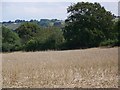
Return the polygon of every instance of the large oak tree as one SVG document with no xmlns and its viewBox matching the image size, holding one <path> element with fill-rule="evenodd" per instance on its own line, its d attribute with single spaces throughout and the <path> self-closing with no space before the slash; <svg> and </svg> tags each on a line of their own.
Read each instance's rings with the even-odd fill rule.
<svg viewBox="0 0 120 90">
<path fill-rule="evenodd" d="M 69 14 L 68 18 L 65 21 L 66 25 L 64 29 L 64 34 L 67 44 L 69 48 L 78 48 L 98 46 L 100 43 L 100 42 L 105 40 L 112 39 L 112 37 L 110 36 L 112 32 L 113 22 L 112 23 L 113 18 L 113 14 L 112 16 L 111 12 L 105 10 L 104 6 L 103 8 L 99 3 L 80 2 L 76 3 L 78 4 L 74 4 L 68 7 L 67 11 Z"/>
</svg>

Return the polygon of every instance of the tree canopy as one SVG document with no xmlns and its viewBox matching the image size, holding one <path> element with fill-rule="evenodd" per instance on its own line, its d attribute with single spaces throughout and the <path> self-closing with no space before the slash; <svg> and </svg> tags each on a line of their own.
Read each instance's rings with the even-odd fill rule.
<svg viewBox="0 0 120 90">
<path fill-rule="evenodd" d="M 2 50 L 7 52 L 10 51 L 22 50 L 29 51 L 49 50 L 58 50 L 73 49 L 86 48 L 102 46 L 119 46 L 120 44 L 120 40 L 119 42 L 120 36 L 120 18 L 113 15 L 112 14 L 111 12 L 104 10 L 106 9 L 99 4 L 99 3 L 79 2 L 75 4 L 73 4 L 67 8 L 68 16 L 65 22 L 55 19 L 50 20 L 48 19 L 41 19 L 40 21 L 36 20 L 24 21 L 26 20 L 17 20 L 12 22 L 10 21 L 1 23 L 0 34 L 2 34 L 0 37 L 0 41 L 2 41 L 2 43 L 0 43 L 0 51 Z M 19 24 L 15 30 L 15 28 L 11 30 L 11 29 L 6 28 L 9 24 L 13 25 L 12 24 L 16 25 L 16 23 L 20 23 Z"/>
<path fill-rule="evenodd" d="M 37 24 L 28 22 L 24 23 L 19 27 L 15 30 L 18 34 L 21 39 L 22 39 L 22 43 L 24 43 L 31 39 L 32 37 L 36 35 L 36 33 L 38 33 L 40 29 L 40 28 Z"/>
<path fill-rule="evenodd" d="M 64 42 L 64 38 L 63 33 L 61 29 L 57 27 L 51 27 L 47 28 L 44 28 L 41 32 L 37 33 L 37 35 L 27 42 L 26 46 L 25 47 L 26 50 L 28 51 L 32 51 L 47 50 L 57 50 L 61 48 L 61 46 Z"/>
<path fill-rule="evenodd" d="M 64 31 L 64 35 L 66 40 L 68 44 L 68 47 L 73 48 L 88 47 L 97 46 L 102 42 L 100 41 L 107 40 L 112 38 L 114 38 L 109 35 L 114 32 L 112 32 L 113 21 L 112 23 L 113 15 L 108 11 L 106 11 L 104 7 L 103 7 L 98 3 L 81 2 L 76 3 L 78 4 L 74 4 L 68 7 L 67 11 L 69 14 L 68 18 L 65 21 L 66 25 Z"/>
<path fill-rule="evenodd" d="M 20 46 L 21 45 L 19 36 L 14 32 L 11 30 L 3 26 L 1 27 L 2 29 L 2 51 L 4 52 L 5 51 L 9 51 L 7 52 L 11 51 L 14 51 L 19 50 Z"/>
</svg>

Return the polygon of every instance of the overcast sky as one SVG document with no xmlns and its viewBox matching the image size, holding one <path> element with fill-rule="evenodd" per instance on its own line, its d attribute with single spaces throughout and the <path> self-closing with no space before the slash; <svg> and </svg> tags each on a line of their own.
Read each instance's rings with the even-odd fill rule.
<svg viewBox="0 0 120 90">
<path fill-rule="evenodd" d="M 3 0 L 5 1 L 2 1 L 2 20 L 5 21 L 20 19 L 25 20 L 35 19 L 39 20 L 43 18 L 52 19 L 62 19 L 62 20 L 66 19 L 68 14 L 67 15 L 67 11 L 66 8 L 72 4 L 70 3 L 75 3 L 79 0 L 74 1 L 74 0 L 70 2 L 64 2 L 62 1 L 61 3 L 61 0 L 56 0 L 60 2 L 53 1 L 55 2 L 38 2 L 38 0 L 35 0 L 34 2 L 29 0 L 29 3 L 28 0 L 25 1 L 27 2 L 23 2 L 22 0 L 19 2 L 15 0 L 9 0 L 9 3 L 7 0 Z M 103 0 L 98 1 L 100 2 L 101 5 L 105 7 L 105 9 L 112 12 L 113 14 L 118 15 L 118 2 L 116 2 L 118 1 L 110 2 L 110 0 L 105 2 L 101 2 L 99 1 L 102 1 Z M 96 2 L 92 0 L 87 0 L 91 2 Z M 97 0 L 96 1 L 97 2 L 98 2 Z"/>
</svg>

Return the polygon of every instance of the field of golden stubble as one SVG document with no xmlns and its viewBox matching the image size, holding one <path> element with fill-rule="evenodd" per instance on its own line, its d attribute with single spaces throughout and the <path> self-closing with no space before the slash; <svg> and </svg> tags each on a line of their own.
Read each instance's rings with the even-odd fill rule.
<svg viewBox="0 0 120 90">
<path fill-rule="evenodd" d="M 2 56 L 2 66 L 3 84 L 2 88 L 9 88 L 14 87 L 21 88 L 25 87 L 34 88 L 45 88 L 43 87 L 50 88 L 75 88 L 73 87 L 80 88 L 117 88 L 118 86 L 118 47 L 114 47 L 116 48 L 95 48 L 80 50 L 57 51 L 53 51 L 35 52 L 21 52 L 7 53 L 3 53 Z"/>
</svg>

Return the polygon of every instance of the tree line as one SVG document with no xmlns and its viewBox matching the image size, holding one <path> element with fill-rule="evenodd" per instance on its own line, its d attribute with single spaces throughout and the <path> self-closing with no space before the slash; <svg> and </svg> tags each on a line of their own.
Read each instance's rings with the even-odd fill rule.
<svg viewBox="0 0 120 90">
<path fill-rule="evenodd" d="M 27 51 L 31 51 L 50 50 L 58 50 L 75 49 L 86 48 L 104 46 L 119 46 L 120 44 L 119 40 L 120 38 L 120 26 L 120 18 L 115 19 L 115 14 L 114 16 L 111 12 L 104 10 L 106 9 L 99 4 L 99 3 L 79 2 L 76 4 L 74 4 L 68 7 L 67 10 L 68 14 L 69 14 L 66 20 L 65 21 L 65 26 L 63 27 L 50 26 L 48 27 L 40 27 L 37 23 L 31 22 L 26 22 L 22 24 L 15 30 L 14 31 L 7 28 L 3 26 L 1 27 L 2 35 L 2 45 L 1 47 L 3 52 L 19 51 L 20 50 Z"/>
<path fill-rule="evenodd" d="M 9 26 L 11 24 L 22 24 L 20 23 L 30 22 L 35 23 L 41 26 L 45 27 L 54 26 L 61 27 L 64 23 L 64 21 L 63 20 L 53 19 L 49 20 L 51 19 L 40 19 L 40 22 L 39 20 L 35 20 L 34 18 L 34 20 L 32 19 L 28 21 L 22 20 L 16 19 L 18 20 L 13 21 L 1 22 L 0 23 L 1 23 L 6 26 Z"/>
</svg>

